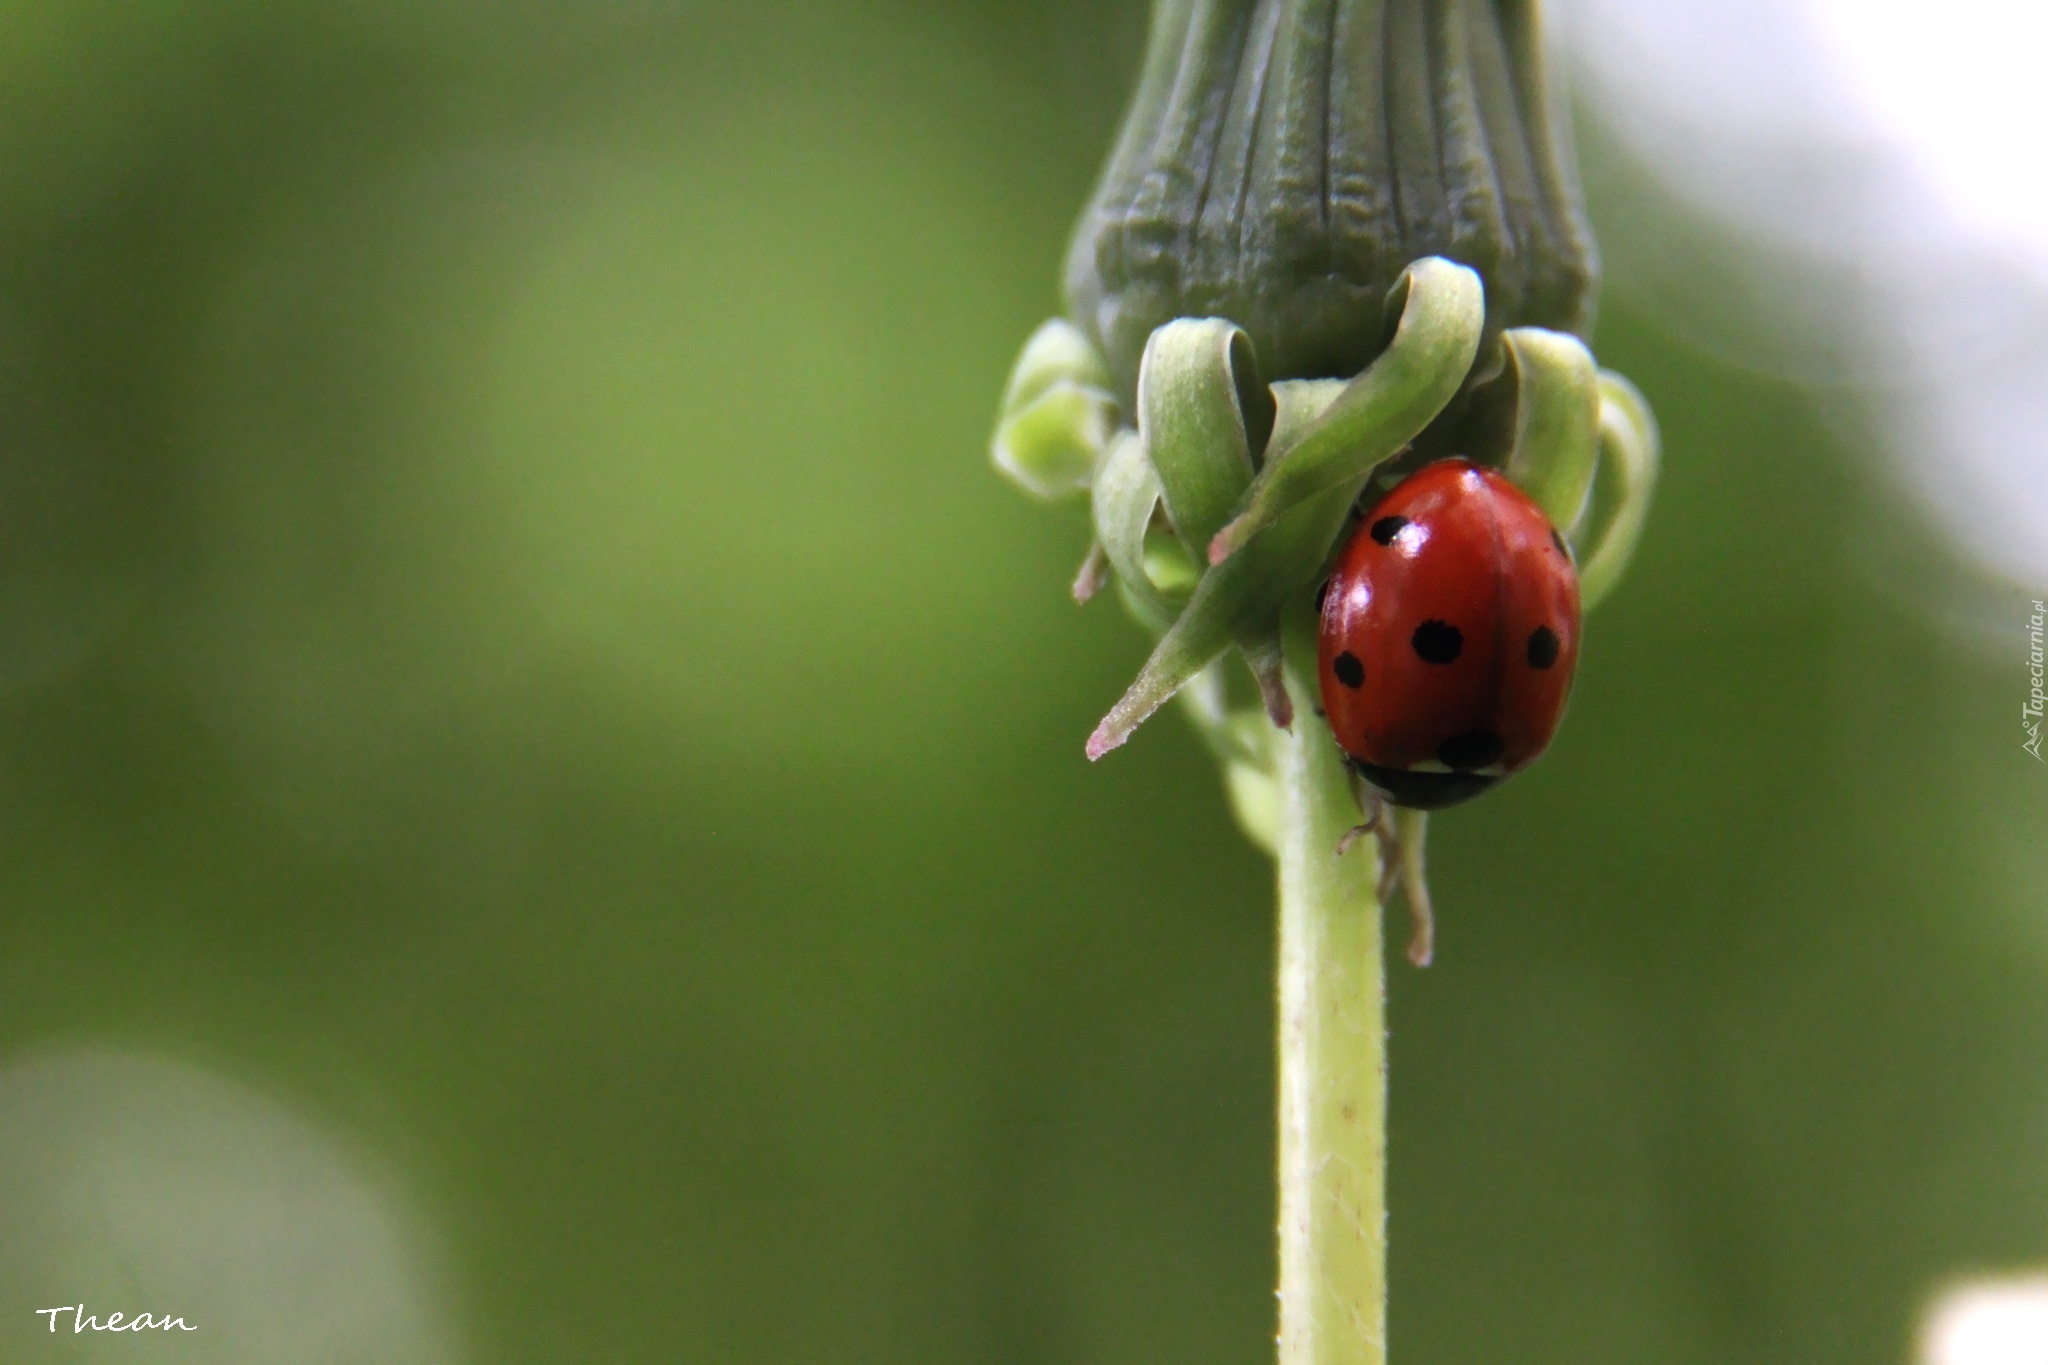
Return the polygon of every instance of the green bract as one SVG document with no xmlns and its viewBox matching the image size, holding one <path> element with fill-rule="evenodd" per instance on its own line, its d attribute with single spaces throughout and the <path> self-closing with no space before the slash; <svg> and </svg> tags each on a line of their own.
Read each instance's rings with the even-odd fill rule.
<svg viewBox="0 0 2048 1365">
<path fill-rule="evenodd" d="M 1087 488 L 1104 449 L 1116 430 L 1118 413 L 1106 367 L 1081 331 L 1062 319 L 1044 323 L 1025 345 L 1006 386 L 992 452 L 997 467 L 1027 492 L 1046 501 Z"/>
</svg>

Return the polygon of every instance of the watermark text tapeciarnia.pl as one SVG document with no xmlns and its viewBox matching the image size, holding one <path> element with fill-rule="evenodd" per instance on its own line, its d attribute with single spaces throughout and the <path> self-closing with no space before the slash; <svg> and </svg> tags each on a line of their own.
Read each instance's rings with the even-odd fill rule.
<svg viewBox="0 0 2048 1365">
<path fill-rule="evenodd" d="M 2028 631 L 2029 644 L 2028 665 L 2031 680 L 2028 699 L 2023 707 L 2022 722 L 2026 737 L 2022 747 L 2038 761 L 2047 762 L 2041 751 L 2044 699 L 2044 621 L 2048 621 L 2048 607 L 2040 600 L 2034 600 Z"/>
</svg>

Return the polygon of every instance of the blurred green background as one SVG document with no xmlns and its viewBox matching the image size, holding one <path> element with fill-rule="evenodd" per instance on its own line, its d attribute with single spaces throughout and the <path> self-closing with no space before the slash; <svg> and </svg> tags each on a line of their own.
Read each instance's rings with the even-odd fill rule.
<svg viewBox="0 0 2048 1365">
<path fill-rule="evenodd" d="M 1093 768 L 1080 745 L 1146 646 L 1108 602 L 1077 611 L 1064 589 L 1086 540 L 1082 510 L 1028 507 L 986 465 L 994 400 L 1015 348 L 1053 310 L 1060 250 L 1114 126 L 1144 34 L 1142 3 L 84 5 L 16 0 L 0 9 L 0 1158 L 1 1358 L 264 1360 L 1220 1362 L 1271 1358 L 1271 873 L 1232 829 L 1210 763 L 1171 717 Z M 1689 348 L 1670 317 L 1610 292 L 1597 343 L 1656 403 L 1669 468 L 1636 572 L 1591 628 L 1571 715 L 1545 763 L 1435 830 L 1440 966 L 1392 978 L 1392 1342 L 1402 1362 L 1900 1361 L 1927 1294 L 1952 1274 L 2048 1261 L 2048 780 L 2017 748 L 2025 593 L 1962 574 L 1813 395 Z M 320 1149 L 394 1229 L 382 1271 L 335 1269 L 313 1217 L 227 1219 L 187 1247 L 188 1213 L 232 1194 L 243 1128 Z M 39 1171 L 154 1170 L 137 1151 L 184 1131 L 212 1183 L 104 1204 L 91 1226 L 65 1224 Z M 201 1321 L 180 1341 L 52 1336 L 33 1309 L 74 1300 Z M 1602 233 L 1654 233 L 1677 210 L 1588 145 Z M 57 1091 L 105 1108 L 158 1082 L 172 1076 L 124 1138 L 84 1141 Z M 313 1311 L 263 1337 L 283 1301 L 250 1280 L 251 1246 Z"/>
</svg>

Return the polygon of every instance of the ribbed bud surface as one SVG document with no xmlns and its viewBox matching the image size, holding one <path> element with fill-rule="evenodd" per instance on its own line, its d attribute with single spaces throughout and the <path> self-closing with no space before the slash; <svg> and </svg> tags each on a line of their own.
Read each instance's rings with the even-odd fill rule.
<svg viewBox="0 0 2048 1365">
<path fill-rule="evenodd" d="M 1386 292 L 1410 260 L 1439 254 L 1478 270 L 1486 286 L 1489 333 L 1526 324 L 1586 335 L 1597 285 L 1596 250 L 1583 216 L 1566 124 L 1546 84 L 1534 0 L 1156 0 L 1145 66 L 1122 132 L 1070 248 L 1065 284 L 1072 316 L 1100 346 L 1127 395 L 1150 331 L 1177 316 L 1225 316 L 1250 333 L 1267 379 L 1347 376 L 1362 370 L 1382 348 L 1393 319 L 1382 316 Z"/>
</svg>

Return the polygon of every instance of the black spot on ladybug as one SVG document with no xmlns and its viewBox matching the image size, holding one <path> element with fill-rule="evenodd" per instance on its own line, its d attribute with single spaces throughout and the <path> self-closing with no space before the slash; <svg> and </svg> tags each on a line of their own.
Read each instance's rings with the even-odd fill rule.
<svg viewBox="0 0 2048 1365">
<path fill-rule="evenodd" d="M 1417 627 L 1411 639 L 1413 650 L 1426 662 L 1438 665 L 1446 665 L 1456 661 L 1462 650 L 1462 635 L 1458 628 L 1440 620 L 1427 620 Z"/>
<path fill-rule="evenodd" d="M 1549 626 L 1539 626 L 1529 636 L 1526 648 L 1527 663 L 1534 669 L 1547 670 L 1556 662 L 1560 649 L 1560 642 L 1555 632 Z"/>
<path fill-rule="evenodd" d="M 1366 675 L 1363 663 L 1352 652 L 1346 651 L 1337 656 L 1332 665 L 1333 671 L 1339 682 L 1351 689 L 1356 689 L 1362 686 Z"/>
<path fill-rule="evenodd" d="M 1564 540 L 1559 532 L 1554 527 L 1550 533 L 1553 544 L 1559 554 L 1568 560 L 1571 558 L 1570 552 Z"/>
<path fill-rule="evenodd" d="M 1318 612 L 1323 610 L 1330 586 L 1330 580 L 1326 578 L 1318 586 L 1315 598 L 1315 605 Z"/>
<path fill-rule="evenodd" d="M 1409 524 L 1409 519 L 1398 515 L 1391 515 L 1375 520 L 1370 529 L 1370 535 L 1375 542 L 1382 546 L 1389 546 L 1399 532 Z"/>
<path fill-rule="evenodd" d="M 1505 748 L 1504 740 L 1495 732 L 1482 728 L 1461 733 L 1444 740 L 1438 750 L 1439 760 L 1455 771 L 1469 771 L 1491 765 L 1499 759 Z"/>
</svg>

